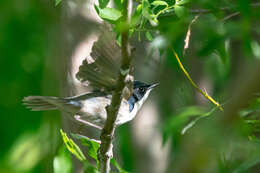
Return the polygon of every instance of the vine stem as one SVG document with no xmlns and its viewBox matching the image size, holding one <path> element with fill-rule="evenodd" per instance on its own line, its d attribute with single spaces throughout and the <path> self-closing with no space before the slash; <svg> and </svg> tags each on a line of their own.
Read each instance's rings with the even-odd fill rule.
<svg viewBox="0 0 260 173">
<path fill-rule="evenodd" d="M 115 123 L 117 118 L 119 109 L 123 98 L 124 90 L 127 86 L 127 88 L 132 87 L 133 83 L 133 77 L 128 73 L 131 73 L 130 67 L 132 58 L 131 59 L 128 43 L 128 37 L 129 33 L 128 24 L 128 0 L 124 0 L 126 1 L 123 1 L 122 24 L 124 26 L 121 32 L 121 36 L 122 40 L 121 45 L 121 52 L 122 60 L 120 70 L 117 81 L 116 87 L 112 95 L 112 97 L 111 104 L 107 107 L 106 108 L 107 115 L 107 119 L 101 133 L 100 139 L 101 143 L 100 147 L 98 151 L 99 167 L 98 169 L 100 173 L 109 173 L 110 171 L 110 161 L 113 156 L 113 147 L 112 143 L 114 136 L 116 125 Z"/>
<path fill-rule="evenodd" d="M 173 53 L 181 69 L 184 73 L 187 78 L 194 88 L 198 90 L 203 96 L 215 105 L 222 111 L 224 111 L 224 110 L 221 105 L 210 96 L 209 97 L 208 93 L 201 90 L 192 79 L 189 74 L 184 67 L 178 55 L 174 49 L 173 47 L 172 49 Z"/>
</svg>

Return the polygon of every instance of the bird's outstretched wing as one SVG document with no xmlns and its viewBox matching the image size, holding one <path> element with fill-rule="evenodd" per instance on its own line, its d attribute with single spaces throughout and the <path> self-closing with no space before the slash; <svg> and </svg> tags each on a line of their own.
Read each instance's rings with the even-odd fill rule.
<svg viewBox="0 0 260 173">
<path fill-rule="evenodd" d="M 112 31 L 110 32 L 102 30 L 98 40 L 93 44 L 92 51 L 90 55 L 94 62 L 90 62 L 88 57 L 84 60 L 80 67 L 78 72 L 76 75 L 77 79 L 81 81 L 82 83 L 87 85 L 93 87 L 94 90 L 98 90 L 102 91 L 109 92 L 115 88 L 116 82 L 120 67 L 121 61 L 121 51 L 120 47 L 116 44 L 116 36 Z"/>
</svg>

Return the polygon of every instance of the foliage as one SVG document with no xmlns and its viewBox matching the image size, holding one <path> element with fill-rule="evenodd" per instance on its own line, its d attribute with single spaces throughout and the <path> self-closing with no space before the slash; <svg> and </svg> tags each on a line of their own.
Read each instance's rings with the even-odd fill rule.
<svg viewBox="0 0 260 173">
<path fill-rule="evenodd" d="M 88 155 L 96 161 L 96 167 L 93 166 L 86 158 L 80 148 L 72 139 L 68 138 L 67 134 L 60 130 L 61 135 L 64 143 L 68 151 L 83 163 L 84 167 L 84 172 L 91 173 L 98 173 L 97 167 L 98 169 L 99 163 L 97 153 L 100 145 L 97 141 L 93 140 L 81 135 L 75 134 L 71 134 L 74 139 L 80 140 L 82 146 L 87 146 L 88 150 Z M 68 159 L 66 158 L 58 155 L 54 161 L 54 165 L 56 165 L 56 168 L 58 173 L 60 166 Z M 115 160 L 114 157 L 112 160 L 111 158 L 111 163 L 115 166 L 120 173 L 128 173 L 124 170 L 123 170 Z M 68 168 L 66 169 L 69 169 L 69 165 Z"/>
<path fill-rule="evenodd" d="M 166 41 L 167 47 L 172 47 L 176 49 L 175 56 L 181 68 L 193 86 L 209 100 L 217 106 L 213 108 L 203 108 L 195 106 L 184 108 L 181 112 L 171 116 L 163 125 L 164 144 L 170 136 L 174 147 L 184 145 L 179 141 L 182 141 L 188 130 L 192 131 L 192 127 L 201 122 L 217 123 L 216 117 L 224 113 L 216 112 L 216 107 L 223 111 L 222 106 L 207 94 L 206 90 L 203 91 L 195 84 L 186 70 L 176 52 L 183 57 L 185 51 L 183 47 L 184 39 L 188 39 L 187 48 L 191 49 L 199 56 L 204 57 L 208 56 L 208 60 L 204 60 L 208 64 L 208 68 L 212 67 L 210 63 L 214 62 L 217 68 L 213 67 L 207 71 L 216 79 L 215 86 L 220 87 L 225 82 L 225 78 L 229 77 L 231 64 L 230 53 L 231 39 L 241 39 L 244 46 L 248 48 L 245 54 L 256 54 L 254 50 L 257 46 L 250 46 L 249 35 L 249 29 L 239 32 L 241 23 L 238 21 L 228 21 L 230 16 L 236 14 L 234 11 L 238 9 L 224 2 L 222 3 L 228 7 L 223 8 L 217 5 L 216 1 L 209 2 L 203 1 L 192 2 L 187 0 L 163 1 L 142 0 L 135 3 L 134 10 L 131 16 L 130 23 L 128 27 L 132 38 L 136 33 L 138 36 L 138 40 L 141 41 L 141 34 L 154 45 L 157 38 L 163 37 Z M 242 132 L 237 132 L 249 137 L 258 138 L 253 134 L 257 133 L 259 126 L 259 114 L 255 115 L 249 105 L 249 107 L 240 113 L 246 115 L 251 113 L 256 116 L 242 116 Z M 252 159 L 246 157 L 247 153 L 251 151 L 249 146 L 241 156 L 234 155 L 228 159 L 234 160 L 238 160 L 243 157 L 244 161 L 230 169 L 231 172 L 243 172 L 249 170 L 254 166 L 259 163 L 258 155 Z M 119 33 L 121 28 L 120 17 L 115 20 L 107 20 L 99 13 L 100 17 L 107 21 L 114 26 L 116 32 Z M 247 7 L 242 7 L 239 1 L 237 5 L 241 9 L 242 22 L 245 27 L 250 27 L 249 23 L 243 23 L 249 19 L 243 11 L 252 4 L 247 4 Z M 199 4 L 204 7 L 209 7 L 204 12 L 207 14 L 203 16 L 202 12 L 194 10 L 194 14 L 192 14 L 193 7 Z M 195 15 L 201 15 L 200 19 L 190 28 L 187 27 L 191 22 Z M 195 41 L 193 46 L 189 43 L 190 35 L 204 44 L 197 44 Z M 227 164 L 223 166 L 223 170 L 227 170 L 231 163 L 227 160 Z M 227 152 L 221 147 L 216 149 L 218 153 Z M 117 0 L 115 10 L 121 10 L 120 6 Z M 236 138 L 237 134 L 229 134 L 231 140 Z M 248 140 L 245 137 L 240 144 Z M 252 39 L 251 45 L 257 42 Z M 113 17 L 110 13 L 106 18 Z M 246 34 L 241 36 L 236 33 L 242 33 Z M 190 33 L 185 38 L 186 31 Z M 158 48 L 161 51 L 166 48 Z M 214 68 L 215 72 L 209 72 Z M 169 52 L 168 49 L 163 51 Z M 178 43 L 182 40 L 182 44 Z M 226 101 L 222 99 L 223 103 Z M 177 147 L 178 151 L 181 149 Z M 209 115 L 215 115 L 212 117 Z"/>
<path fill-rule="evenodd" d="M 198 0 L 194 1 L 186 0 L 148 0 L 134 1 L 129 24 L 122 23 L 123 5 L 124 0 L 114 0 L 114 7 L 108 6 L 110 0 L 100 0 L 93 7 L 101 19 L 111 24 L 117 35 L 117 43 L 121 43 L 120 31 L 125 28 L 129 29 L 129 39 L 140 46 L 143 52 L 147 51 L 147 58 L 143 58 L 143 53 L 137 59 L 137 63 L 141 68 L 136 67 L 138 77 L 147 79 L 160 80 L 161 86 L 155 94 L 160 116 L 160 127 L 163 138 L 161 143 L 170 144 L 167 172 L 259 172 L 260 141 L 259 137 L 260 125 L 259 117 L 260 105 L 259 94 L 249 93 L 250 97 L 242 97 L 240 88 L 249 88 L 248 79 L 253 75 L 244 69 L 258 70 L 253 65 L 258 63 L 260 56 L 259 36 L 260 32 L 259 22 L 260 10 L 254 1 Z M 55 39 L 59 37 L 60 8 L 53 8 L 53 4 L 30 0 L 22 5 L 22 1 L 15 0 L 3 2 L 0 8 L 2 12 L 0 27 L 0 53 L 2 65 L 1 72 L 1 98 L 0 102 L 3 124 L 0 128 L 1 137 L 0 164 L 0 172 L 46 172 L 53 168 L 55 173 L 64 172 L 72 172 L 73 168 L 71 157 L 77 158 L 82 164 L 86 172 L 97 172 L 98 163 L 97 156 L 98 143 L 82 135 L 71 134 L 73 140 L 61 131 L 62 138 L 66 147 L 59 145 L 57 134 L 59 121 L 59 117 L 57 112 L 44 113 L 44 118 L 26 110 L 19 103 L 23 96 L 35 94 L 50 95 L 58 95 L 58 84 L 52 84 L 58 81 L 53 74 L 57 73 L 54 69 L 60 69 L 60 60 L 54 61 L 61 42 Z M 140 155 L 135 143 L 132 139 L 129 126 L 125 126 L 118 130 L 119 140 L 124 140 L 116 151 L 120 151 L 120 159 L 122 159 L 122 168 L 113 158 L 111 162 L 118 172 L 135 172 L 138 163 L 136 155 Z M 208 91 L 210 95 L 224 106 L 224 113 L 218 110 L 198 95 L 179 67 L 178 62 L 172 53 L 171 48 L 175 50 L 180 60 L 192 79 L 204 92 Z M 198 14 L 199 18 L 190 26 L 190 32 L 188 48 L 184 50 L 185 39 L 191 22 Z M 237 102 L 243 102 L 242 106 L 237 108 L 236 112 L 228 112 Z M 221 121 L 230 115 L 226 112 L 236 116 L 236 120 Z M 55 5 L 65 5 L 66 1 L 56 0 Z M 92 164 L 91 160 L 95 160 L 96 165 Z M 45 165 L 54 165 L 51 168 Z"/>
<path fill-rule="evenodd" d="M 62 0 L 55 0 L 55 6 L 59 5 L 59 2 L 60 4 Z"/>
<path fill-rule="evenodd" d="M 74 142 L 73 140 L 68 138 L 66 134 L 67 133 L 64 133 L 61 129 L 60 131 L 61 135 L 64 143 L 66 147 L 75 157 L 81 161 L 85 161 L 86 159 L 81 150 Z"/>
</svg>

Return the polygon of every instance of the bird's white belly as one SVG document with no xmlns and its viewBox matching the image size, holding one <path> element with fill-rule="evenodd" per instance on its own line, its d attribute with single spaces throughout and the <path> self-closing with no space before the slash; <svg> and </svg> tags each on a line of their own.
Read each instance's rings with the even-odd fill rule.
<svg viewBox="0 0 260 173">
<path fill-rule="evenodd" d="M 142 106 L 144 102 L 147 98 L 150 92 L 150 89 L 144 96 L 144 98 L 134 104 L 134 107 L 132 111 L 130 113 L 129 110 L 129 105 L 127 101 L 125 100 L 123 100 L 123 101 L 120 108 L 119 114 L 117 119 L 117 123 L 115 123 L 119 125 L 125 123 L 132 120 L 135 117 Z M 126 106 L 123 106 L 124 105 Z"/>
<path fill-rule="evenodd" d="M 79 113 L 82 119 L 98 126 L 103 127 L 106 119 L 107 117 L 106 106 L 108 106 L 110 104 L 111 100 L 107 98 L 101 97 L 94 97 L 96 98 L 92 98 L 82 101 L 82 107 Z M 135 116 L 138 110 L 138 108 L 136 105 L 134 108 L 131 112 L 130 114 L 129 111 L 129 105 L 127 101 L 125 100 L 123 100 L 120 107 L 118 114 L 117 120 L 116 121 L 116 125 L 120 125 L 129 121 L 133 119 Z"/>
<path fill-rule="evenodd" d="M 116 123 L 118 125 L 120 125 L 132 120 L 136 115 L 138 110 L 138 107 L 135 106 L 133 110 L 130 113 L 129 110 L 129 105 L 127 101 L 125 100 L 123 100 L 120 107 Z"/>
</svg>

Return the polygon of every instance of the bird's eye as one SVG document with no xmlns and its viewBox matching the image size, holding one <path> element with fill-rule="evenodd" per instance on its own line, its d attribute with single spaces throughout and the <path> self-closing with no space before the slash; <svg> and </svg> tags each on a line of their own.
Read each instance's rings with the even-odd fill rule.
<svg viewBox="0 0 260 173">
<path fill-rule="evenodd" d="M 140 87 L 139 90 L 140 92 L 144 92 L 146 90 L 142 87 Z"/>
</svg>

